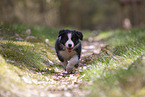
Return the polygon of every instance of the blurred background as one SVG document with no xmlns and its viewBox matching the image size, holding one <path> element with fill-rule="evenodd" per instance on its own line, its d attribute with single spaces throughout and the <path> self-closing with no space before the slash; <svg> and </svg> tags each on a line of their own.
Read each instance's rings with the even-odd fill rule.
<svg viewBox="0 0 145 97">
<path fill-rule="evenodd" d="M 86 29 L 90 30 L 101 29 L 113 29 L 122 28 L 129 29 L 135 27 L 145 27 L 145 0 L 0 0 L 0 24 L 20 24 L 36 26 L 40 26 L 59 27 L 73 27 L 79 29 Z"/>
</svg>

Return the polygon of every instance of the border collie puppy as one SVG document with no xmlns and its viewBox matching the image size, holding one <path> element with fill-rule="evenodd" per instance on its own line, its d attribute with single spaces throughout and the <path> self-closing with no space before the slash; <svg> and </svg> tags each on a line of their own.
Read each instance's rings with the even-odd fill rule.
<svg viewBox="0 0 145 97">
<path fill-rule="evenodd" d="M 73 30 L 60 30 L 59 35 L 57 39 L 55 44 L 55 48 L 58 58 L 61 62 L 62 65 L 67 72 L 68 73 L 73 73 L 73 69 L 74 67 L 78 67 L 78 65 L 81 53 L 81 40 L 83 40 L 83 34 L 80 32 Z"/>
</svg>

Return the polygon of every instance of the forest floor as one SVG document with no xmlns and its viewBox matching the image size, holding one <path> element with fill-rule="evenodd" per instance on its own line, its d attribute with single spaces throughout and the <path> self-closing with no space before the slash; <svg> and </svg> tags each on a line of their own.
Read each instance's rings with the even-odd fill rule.
<svg viewBox="0 0 145 97">
<path fill-rule="evenodd" d="M 15 26 L 4 26 L 0 27 L 0 90 L 0 97 L 82 97 L 86 96 L 95 97 L 136 97 L 145 96 L 144 72 L 145 64 L 145 48 L 144 44 L 145 42 L 145 38 L 144 29 L 133 29 L 129 31 L 123 30 L 117 30 L 102 32 L 98 34 L 97 32 L 90 33 L 90 31 L 84 31 L 84 41 L 82 41 L 82 56 L 80 60 L 79 67 L 74 74 L 68 74 L 65 72 L 56 56 L 53 45 L 58 34 L 58 30 L 56 29 L 35 27 L 29 27 L 17 25 Z"/>
<path fill-rule="evenodd" d="M 2 26 L 1 30 L 0 35 L 1 33 L 0 42 L 1 42 L 0 49 L 1 54 L 0 59 L 0 63 L 2 72 L 0 74 L 1 82 L 0 80 L 0 85 L 1 89 L 0 92 L 0 96 L 5 97 L 13 97 L 17 96 L 24 97 L 56 97 L 69 97 L 84 96 L 88 93 L 84 87 L 83 81 L 82 79 L 84 75 L 82 73 L 83 71 L 92 65 L 88 65 L 93 61 L 91 56 L 96 53 L 99 53 L 101 46 L 105 46 L 103 44 L 96 42 L 98 41 L 91 42 L 92 38 L 91 36 L 89 41 L 86 37 L 85 41 L 82 41 L 82 58 L 80 59 L 79 68 L 77 68 L 75 74 L 67 74 L 65 70 L 62 67 L 55 54 L 54 47 L 50 45 L 55 43 L 50 40 L 48 40 L 52 42 L 44 41 L 47 43 L 40 44 L 42 43 L 37 43 L 37 39 L 42 40 L 38 37 L 33 35 L 33 32 L 30 31 L 30 29 L 26 29 L 26 33 L 23 29 L 25 29 L 26 28 L 16 27 L 9 27 L 3 28 Z M 42 63 L 36 62 L 38 61 L 36 60 L 41 61 L 39 55 L 42 54 L 41 59 L 45 59 L 45 61 L 42 61 L 48 66 L 39 65 Z M 32 34 L 30 37 L 29 33 Z M 25 42 L 22 41 L 25 39 Z M 36 34 L 38 33 L 34 33 L 34 35 Z M 34 42 L 32 41 L 30 40 L 34 40 Z M 31 42 L 26 42 L 29 41 Z M 34 49 L 37 48 L 39 49 Z"/>
</svg>

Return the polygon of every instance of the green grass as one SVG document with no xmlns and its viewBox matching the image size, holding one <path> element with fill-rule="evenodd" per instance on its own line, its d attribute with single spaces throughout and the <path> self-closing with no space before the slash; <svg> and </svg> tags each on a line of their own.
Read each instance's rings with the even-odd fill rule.
<svg viewBox="0 0 145 97">
<path fill-rule="evenodd" d="M 31 42 L 43 42 L 44 44 L 45 40 L 45 39 L 49 39 L 50 44 L 53 45 L 54 45 L 55 41 L 56 37 L 57 39 L 59 29 L 46 27 L 34 27 L 30 26 L 18 25 L 2 25 L 2 37 L 7 40 L 11 40 L 18 41 L 18 36 L 22 38 L 23 40 L 21 41 L 25 41 L 28 40 L 26 41 Z M 28 39 L 30 40 L 25 39 L 28 37 L 26 36 L 33 36 L 37 38 L 33 39 Z M 30 29 L 31 33 L 30 35 L 29 35 L 25 32 L 29 29 Z"/>
<path fill-rule="evenodd" d="M 108 31 L 99 34 L 97 37 L 101 40 L 109 45 L 109 46 L 106 50 L 102 51 L 100 55 L 98 55 L 98 56 L 94 63 L 92 63 L 93 66 L 88 70 L 84 71 L 85 76 L 83 80 L 87 80 L 92 83 L 92 85 L 88 86 L 87 87 L 90 92 L 89 96 L 94 97 L 98 96 L 99 97 L 137 97 L 144 96 L 145 94 L 145 90 L 144 85 L 145 87 L 144 81 L 145 81 L 144 77 L 145 61 L 145 55 L 144 57 L 145 51 L 145 29 L 133 29 L 129 31 L 124 30 Z"/>
<path fill-rule="evenodd" d="M 49 46 L 46 42 L 45 44 L 45 39 L 49 39 L 51 45 L 53 46 L 55 42 L 55 40 L 58 34 L 58 29 L 54 29 L 45 27 L 33 27 L 18 25 L 2 25 L 0 29 L 0 38 L 3 40 L 0 40 L 0 89 L 0 96 L 5 96 L 8 91 L 10 96 L 25 96 L 30 95 L 26 93 L 31 90 L 29 88 L 29 83 L 32 83 L 34 88 L 37 88 L 37 84 L 38 80 L 41 81 L 46 81 L 45 76 L 48 80 L 51 75 L 51 74 L 55 72 L 53 68 L 57 66 L 58 62 L 55 55 L 55 51 L 51 50 L 51 46 Z M 31 29 L 31 34 L 29 35 L 24 32 L 28 29 Z M 25 39 L 29 36 L 37 37 L 33 39 Z M 40 72 L 44 72 L 42 75 L 36 74 Z"/>
<path fill-rule="evenodd" d="M 0 52 L 3 56 L 5 58 L 8 60 L 11 60 L 8 62 L 13 62 L 13 64 L 14 64 L 20 67 L 20 68 L 25 67 L 32 69 L 33 68 L 37 70 L 41 70 L 45 69 L 50 62 L 48 61 L 55 61 L 56 59 L 54 55 L 55 55 L 55 52 L 51 50 L 50 46 L 46 43 L 45 44 L 45 39 L 49 39 L 50 43 L 50 44 L 54 45 L 55 40 L 57 36 L 57 29 L 48 28 L 44 27 L 45 28 L 37 27 L 31 27 L 19 25 L 4 25 L 2 26 L 1 27 L 1 36 L 3 40 L 0 41 Z M 30 39 L 26 40 L 26 39 L 28 36 L 32 36 L 37 37 L 34 39 Z M 31 29 L 31 31 L 30 35 L 29 35 L 25 33 L 27 29 Z M 54 33 L 56 34 L 51 34 Z M 20 39 L 22 40 L 19 40 Z"/>
<path fill-rule="evenodd" d="M 0 51 L 3 56 L 4 57 L 9 60 L 11 61 L 9 62 L 13 61 L 16 65 L 20 64 L 19 67 L 27 67 L 32 69 L 33 68 L 41 70 L 45 69 L 47 66 L 44 64 L 49 64 L 49 60 L 50 58 L 53 62 L 54 59 L 57 60 L 53 57 L 56 57 L 51 53 L 48 52 L 52 52 L 49 47 L 48 47 L 43 44 L 38 43 L 40 44 L 38 45 L 39 44 L 34 44 L 27 42 L 6 41 L 2 40 L 4 41 L 1 41 L 1 47 Z"/>
</svg>

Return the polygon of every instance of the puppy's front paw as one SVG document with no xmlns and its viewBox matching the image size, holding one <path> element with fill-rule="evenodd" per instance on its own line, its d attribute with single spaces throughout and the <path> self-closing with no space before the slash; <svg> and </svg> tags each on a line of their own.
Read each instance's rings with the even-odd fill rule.
<svg viewBox="0 0 145 97">
<path fill-rule="evenodd" d="M 61 62 L 61 64 L 64 68 L 66 71 L 66 67 L 68 63 L 67 61 L 63 61 L 65 62 Z"/>
<path fill-rule="evenodd" d="M 74 73 L 75 71 L 74 67 L 73 66 L 69 66 L 69 64 L 66 68 L 67 73 Z"/>
</svg>

